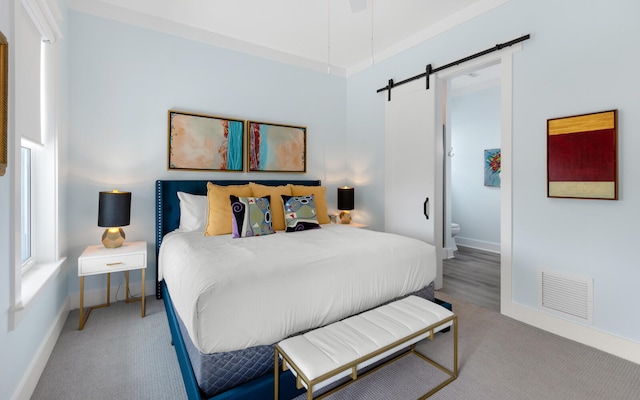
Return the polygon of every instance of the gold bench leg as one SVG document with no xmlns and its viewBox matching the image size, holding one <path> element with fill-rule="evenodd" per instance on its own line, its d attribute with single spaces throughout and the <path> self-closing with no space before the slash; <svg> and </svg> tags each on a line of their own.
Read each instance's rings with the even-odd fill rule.
<svg viewBox="0 0 640 400">
<path fill-rule="evenodd" d="M 457 315 L 454 315 L 452 319 L 453 332 L 453 367 L 451 370 L 445 367 L 421 353 L 416 349 L 413 350 L 414 353 L 425 361 L 439 369 L 448 375 L 450 377 L 423 396 L 418 399 L 423 400 L 431 396 L 450 383 L 457 379 L 458 373 L 458 324 Z"/>
</svg>

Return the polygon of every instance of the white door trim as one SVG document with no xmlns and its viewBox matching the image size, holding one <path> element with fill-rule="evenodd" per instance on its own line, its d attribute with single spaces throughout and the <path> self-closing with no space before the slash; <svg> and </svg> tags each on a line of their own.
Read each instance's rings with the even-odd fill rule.
<svg viewBox="0 0 640 400">
<path fill-rule="evenodd" d="M 500 224 L 501 236 L 501 313 L 510 308 L 512 303 L 512 238 L 513 232 L 512 223 L 512 135 L 513 89 L 512 85 L 513 69 L 512 54 L 523 49 L 520 43 L 507 48 L 494 52 L 440 72 L 436 73 L 436 84 L 442 88 L 450 78 L 462 75 L 471 71 L 497 64 L 501 64 L 501 103 L 500 107 L 501 119 L 501 218 Z M 441 90 L 437 93 L 436 108 L 444 102 L 445 91 Z M 438 127 L 445 123 L 443 113 L 436 111 Z M 437 160 L 441 165 L 443 160 Z"/>
</svg>

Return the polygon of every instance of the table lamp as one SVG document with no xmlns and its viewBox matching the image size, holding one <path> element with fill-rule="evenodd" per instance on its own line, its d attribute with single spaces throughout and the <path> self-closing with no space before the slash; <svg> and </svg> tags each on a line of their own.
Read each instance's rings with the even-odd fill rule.
<svg viewBox="0 0 640 400">
<path fill-rule="evenodd" d="M 339 216 L 341 224 L 350 224 L 351 220 L 350 210 L 354 209 L 354 187 L 343 186 L 338 188 L 338 209 L 341 210 Z"/>
<path fill-rule="evenodd" d="M 124 243 L 125 237 L 125 233 L 120 227 L 130 225 L 130 216 L 131 192 L 122 192 L 115 190 L 110 192 L 99 192 L 99 207 L 98 226 L 107 228 L 102 237 L 102 242 L 105 248 L 118 248 Z"/>
</svg>

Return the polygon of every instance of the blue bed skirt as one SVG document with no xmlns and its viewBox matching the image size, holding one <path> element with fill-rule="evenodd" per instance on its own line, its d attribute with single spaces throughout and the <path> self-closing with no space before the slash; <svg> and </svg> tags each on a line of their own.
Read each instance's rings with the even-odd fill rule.
<svg viewBox="0 0 640 400">
<path fill-rule="evenodd" d="M 173 343 L 175 347 L 176 352 L 187 394 L 189 400 L 199 400 L 207 398 L 213 400 L 272 400 L 274 397 L 274 377 L 273 373 L 268 373 L 217 395 L 210 397 L 204 396 L 197 383 L 192 365 L 191 364 L 186 344 L 182 335 L 179 322 L 166 286 L 165 281 L 161 282 L 162 294 L 164 301 Z M 305 392 L 295 387 L 295 378 L 290 371 L 280 372 L 280 397 L 283 399 L 291 399 Z"/>
</svg>

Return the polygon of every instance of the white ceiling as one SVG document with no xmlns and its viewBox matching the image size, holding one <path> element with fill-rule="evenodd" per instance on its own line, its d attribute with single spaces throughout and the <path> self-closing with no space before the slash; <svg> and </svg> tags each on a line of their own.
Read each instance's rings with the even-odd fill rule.
<svg viewBox="0 0 640 400">
<path fill-rule="evenodd" d="M 69 0 L 70 8 L 80 11 L 196 39 L 240 51 L 321 71 L 329 70 L 333 74 L 347 76 L 391 56 L 510 0 L 135 0 Z"/>
</svg>

